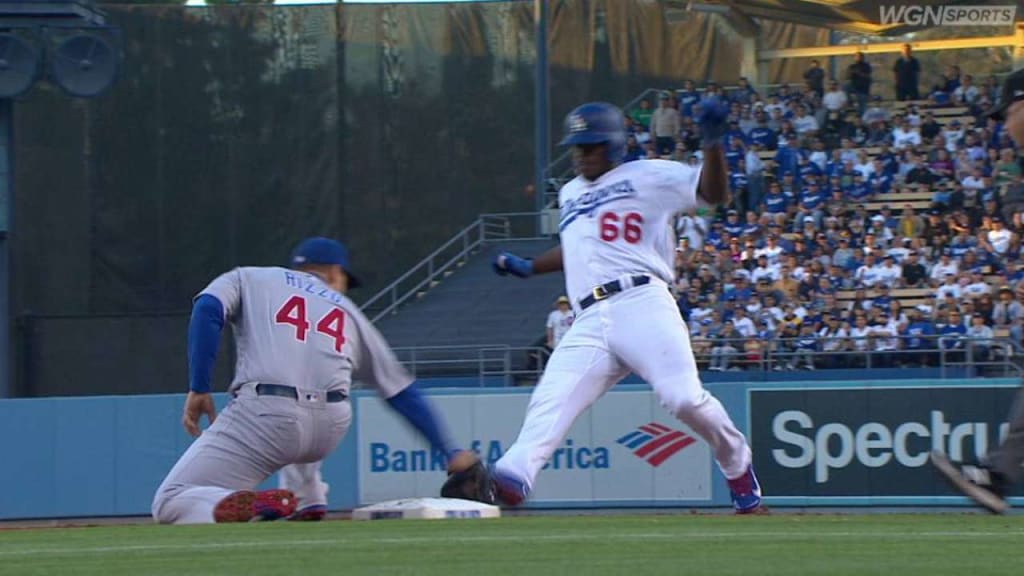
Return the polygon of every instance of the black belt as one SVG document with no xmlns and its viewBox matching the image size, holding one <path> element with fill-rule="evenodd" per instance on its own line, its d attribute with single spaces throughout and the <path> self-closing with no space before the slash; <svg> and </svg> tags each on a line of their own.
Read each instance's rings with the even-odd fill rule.
<svg viewBox="0 0 1024 576">
<path fill-rule="evenodd" d="M 579 305 L 582 311 L 599 301 L 606 299 L 612 295 L 625 289 L 619 280 L 615 280 L 596 287 L 593 289 L 591 294 L 579 300 Z M 637 275 L 631 277 L 633 287 L 644 285 L 650 283 L 651 277 L 646 275 Z"/>
<path fill-rule="evenodd" d="M 265 384 L 261 383 L 256 385 L 255 389 L 258 396 L 262 396 L 266 395 L 286 397 L 298 400 L 299 394 L 296 388 L 289 386 L 273 384 Z M 348 397 L 348 393 L 340 390 L 325 392 L 325 402 L 330 403 L 344 402 Z"/>
</svg>

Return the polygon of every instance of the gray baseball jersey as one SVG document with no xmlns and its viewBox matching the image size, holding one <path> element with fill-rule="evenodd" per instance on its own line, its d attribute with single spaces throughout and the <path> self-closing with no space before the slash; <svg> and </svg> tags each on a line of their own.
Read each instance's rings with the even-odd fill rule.
<svg viewBox="0 0 1024 576">
<path fill-rule="evenodd" d="M 278 267 L 240 267 L 221 275 L 200 293 L 215 296 L 223 305 L 226 316 L 232 324 L 236 342 L 237 358 L 232 391 L 249 382 L 273 383 L 307 389 L 348 391 L 354 378 L 377 388 L 383 397 L 390 398 L 410 385 L 414 379 L 399 362 L 379 332 L 351 300 L 330 288 L 315 275 Z"/>
</svg>

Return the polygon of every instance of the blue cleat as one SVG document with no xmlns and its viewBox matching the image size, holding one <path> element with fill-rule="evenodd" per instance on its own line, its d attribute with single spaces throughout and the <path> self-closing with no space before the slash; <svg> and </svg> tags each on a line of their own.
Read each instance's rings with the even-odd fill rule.
<svg viewBox="0 0 1024 576">
<path fill-rule="evenodd" d="M 760 485 L 751 465 L 745 474 L 735 479 L 727 480 L 730 488 L 730 492 L 736 514 L 763 514 L 767 512 L 766 508 L 762 506 L 761 491 Z"/>
<path fill-rule="evenodd" d="M 298 510 L 288 517 L 287 520 L 292 521 L 322 521 L 326 517 L 327 511 L 327 506 L 323 505 L 311 505 Z"/>
</svg>

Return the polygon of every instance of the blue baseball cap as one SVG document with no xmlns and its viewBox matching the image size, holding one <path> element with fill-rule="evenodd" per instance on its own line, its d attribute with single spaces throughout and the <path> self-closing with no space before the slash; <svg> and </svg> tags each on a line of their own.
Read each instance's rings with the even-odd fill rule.
<svg viewBox="0 0 1024 576">
<path fill-rule="evenodd" d="M 291 267 L 297 267 L 309 264 L 332 265 L 338 265 L 347 273 L 349 288 L 356 288 L 362 285 L 361 281 L 355 276 L 351 269 L 348 249 L 339 241 L 323 237 L 312 237 L 304 240 L 293 250 L 290 260 Z"/>
</svg>

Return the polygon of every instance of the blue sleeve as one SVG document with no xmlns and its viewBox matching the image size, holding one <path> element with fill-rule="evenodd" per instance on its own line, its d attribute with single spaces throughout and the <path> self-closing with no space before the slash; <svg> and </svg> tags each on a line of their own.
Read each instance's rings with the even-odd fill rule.
<svg viewBox="0 0 1024 576">
<path fill-rule="evenodd" d="M 428 440 L 434 450 L 440 450 L 448 456 L 456 450 L 446 430 L 428 400 L 412 385 L 396 395 L 387 399 L 388 404 L 401 415 Z"/>
<path fill-rule="evenodd" d="M 196 299 L 193 306 L 188 335 L 188 354 L 189 364 L 190 390 L 199 393 L 208 393 L 211 389 L 210 385 L 213 369 L 216 359 L 224 323 L 224 311 L 223 306 L 219 299 L 209 294 L 203 294 Z"/>
</svg>

